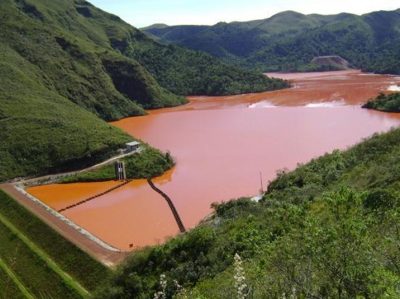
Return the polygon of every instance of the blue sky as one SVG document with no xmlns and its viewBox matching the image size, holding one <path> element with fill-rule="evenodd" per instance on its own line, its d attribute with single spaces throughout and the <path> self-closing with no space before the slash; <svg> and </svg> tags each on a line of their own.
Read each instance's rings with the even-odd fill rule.
<svg viewBox="0 0 400 299">
<path fill-rule="evenodd" d="M 377 10 L 392 10 L 400 8 L 400 0 L 332 0 L 328 2 L 323 0 L 208 0 L 88 0 L 93 4 L 104 10 L 117 15 L 129 23 L 137 27 L 141 27 L 157 23 L 165 23 L 169 25 L 188 24 L 214 24 L 220 21 L 242 21 L 267 18 L 276 13 L 286 10 L 294 10 L 303 13 L 309 13 L 332 14 L 342 12 L 347 12 L 361 14 Z"/>
</svg>

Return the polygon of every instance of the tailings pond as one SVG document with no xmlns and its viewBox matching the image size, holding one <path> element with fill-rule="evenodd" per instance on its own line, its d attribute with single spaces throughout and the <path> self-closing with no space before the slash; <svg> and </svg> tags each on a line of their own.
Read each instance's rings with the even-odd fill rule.
<svg viewBox="0 0 400 299">
<path fill-rule="evenodd" d="M 190 103 L 180 107 L 151 111 L 147 116 L 128 118 L 112 124 L 164 151 L 170 151 L 177 163 L 175 168 L 153 181 L 172 198 L 186 226 L 192 228 L 211 212 L 210 204 L 244 196 L 255 196 L 261 189 L 260 176 L 261 171 L 264 187 L 275 177 L 276 171 L 284 168 L 293 169 L 299 163 L 304 163 L 313 158 L 336 149 L 344 149 L 377 132 L 383 132 L 400 125 L 400 115 L 361 109 L 360 104 L 382 92 L 394 90 L 400 82 L 400 77 L 366 74 L 356 71 L 343 71 L 339 72 L 295 74 L 269 74 L 292 81 L 293 87 L 289 89 L 255 94 L 221 97 L 190 97 Z M 64 212 L 65 216 L 106 242 L 123 250 L 130 250 L 147 245 L 159 243 L 179 232 L 167 203 L 142 180 L 136 180 L 108 194 Z M 28 188 L 30 193 L 57 210 L 115 186 L 119 182 L 102 182 L 100 183 L 56 184 Z"/>
</svg>

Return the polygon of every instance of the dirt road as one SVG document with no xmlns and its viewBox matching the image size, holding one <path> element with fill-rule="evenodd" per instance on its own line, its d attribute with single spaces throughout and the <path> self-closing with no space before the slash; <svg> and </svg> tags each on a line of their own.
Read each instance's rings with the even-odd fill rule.
<svg viewBox="0 0 400 299">
<path fill-rule="evenodd" d="M 47 175 L 39 177 L 29 178 L 25 178 L 21 179 L 21 178 L 10 181 L 10 183 L 16 183 L 21 184 L 25 186 L 32 186 L 40 184 L 47 184 L 52 183 L 56 181 L 60 178 L 77 174 L 88 171 L 94 170 L 101 167 L 109 164 L 115 161 L 132 155 L 138 153 L 143 149 L 140 148 L 136 150 L 131 152 L 121 154 L 113 157 L 107 160 L 81 170 L 74 171 L 62 173 Z"/>
</svg>

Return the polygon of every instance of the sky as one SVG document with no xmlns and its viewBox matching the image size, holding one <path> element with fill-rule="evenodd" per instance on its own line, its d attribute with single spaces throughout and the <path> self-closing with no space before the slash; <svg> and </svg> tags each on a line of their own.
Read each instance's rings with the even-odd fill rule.
<svg viewBox="0 0 400 299">
<path fill-rule="evenodd" d="M 331 1 L 317 0 L 201 0 L 88 0 L 94 5 L 106 11 L 117 15 L 127 22 L 139 28 L 156 23 L 163 23 L 169 25 L 198 24 L 211 25 L 219 22 L 244 21 L 267 18 L 279 12 L 287 10 L 292 10 L 307 14 L 313 13 L 326 14 L 334 14 L 342 12 L 361 14 L 379 10 L 394 10 L 400 8 L 400 0 L 335 0 Z"/>
</svg>

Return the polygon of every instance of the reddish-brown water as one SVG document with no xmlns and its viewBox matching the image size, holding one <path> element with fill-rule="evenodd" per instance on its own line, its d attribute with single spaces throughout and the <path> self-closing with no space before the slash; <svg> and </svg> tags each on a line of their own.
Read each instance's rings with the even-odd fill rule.
<svg viewBox="0 0 400 299">
<path fill-rule="evenodd" d="M 177 166 L 155 181 L 159 187 L 171 196 L 186 226 L 193 227 L 210 212 L 210 203 L 239 197 L 256 195 L 260 189 L 260 171 L 263 175 L 264 185 L 275 176 L 276 171 L 283 168 L 293 169 L 297 164 L 338 148 L 345 148 L 376 132 L 384 131 L 400 124 L 400 118 L 397 114 L 381 113 L 360 108 L 359 104 L 394 85 L 400 82 L 400 77 L 362 74 L 356 71 L 303 74 L 274 74 L 292 80 L 294 87 L 286 90 L 228 97 L 190 97 L 190 104 L 180 107 L 153 111 L 147 116 L 124 119 L 113 124 L 164 151 L 170 150 L 177 162 Z M 138 180 L 102 197 L 65 212 L 66 216 L 108 243 L 125 250 L 130 249 L 130 243 L 135 248 L 164 241 L 166 237 L 178 234 L 178 228 L 166 203 L 142 180 Z M 51 206 L 58 209 L 107 189 L 117 182 L 40 186 L 27 190 Z"/>
</svg>

